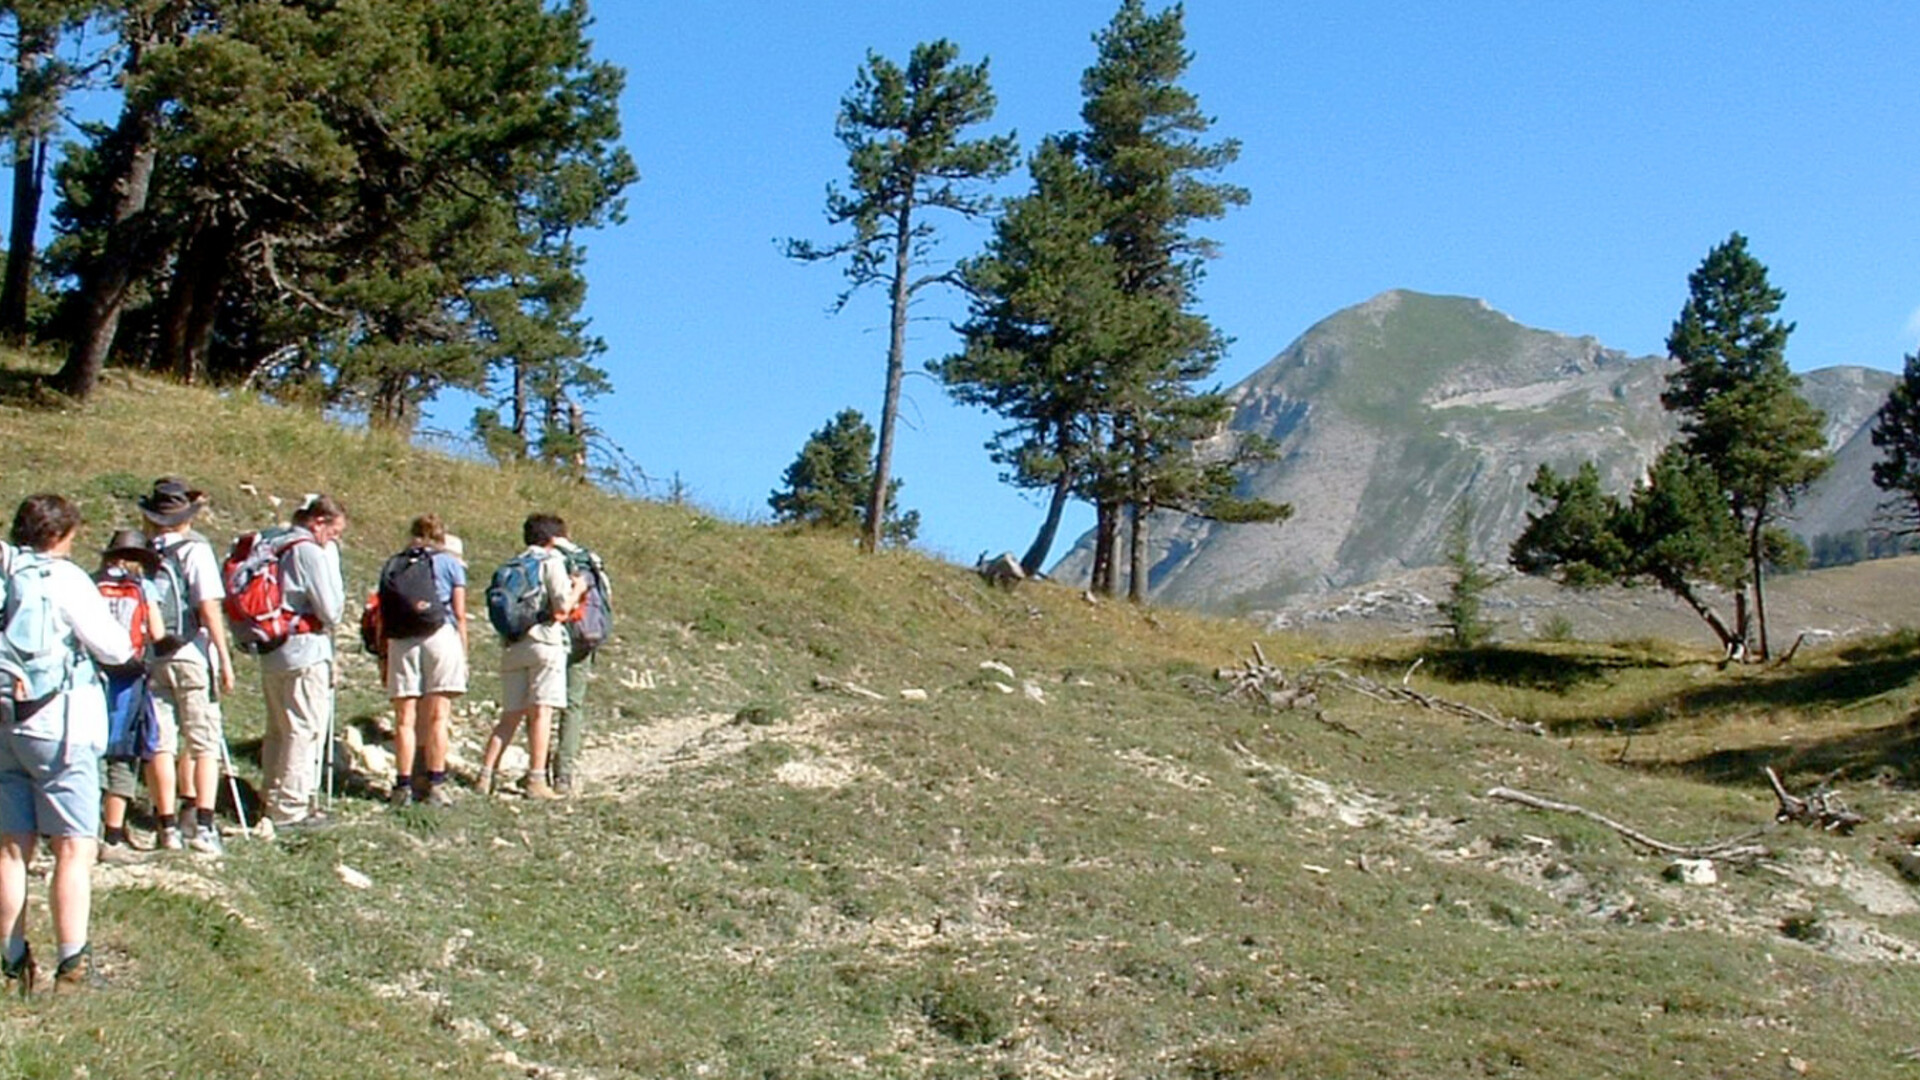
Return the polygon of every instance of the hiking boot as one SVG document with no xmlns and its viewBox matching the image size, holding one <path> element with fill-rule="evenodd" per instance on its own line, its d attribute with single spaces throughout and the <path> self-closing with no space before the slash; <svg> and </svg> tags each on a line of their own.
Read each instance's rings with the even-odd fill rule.
<svg viewBox="0 0 1920 1080">
<path fill-rule="evenodd" d="M 551 784 L 552 790 L 562 797 L 570 797 L 574 792 L 574 781 L 572 775 L 567 773 L 559 773 L 552 778 Z"/>
<path fill-rule="evenodd" d="M 332 819 L 320 811 L 313 811 L 304 816 L 295 820 L 274 822 L 275 832 L 292 832 L 312 831 L 326 828 L 332 824 Z"/>
<path fill-rule="evenodd" d="M 524 784 L 525 797 L 529 799 L 542 800 L 555 800 L 561 797 L 547 782 L 544 778 L 529 774 L 525 779 Z"/>
<path fill-rule="evenodd" d="M 70 992 L 95 988 L 102 984 L 101 977 L 92 969 L 90 944 L 82 947 L 81 951 L 60 962 L 54 973 L 54 991 L 59 992 Z"/>
<path fill-rule="evenodd" d="M 156 842 L 156 850 L 177 851 L 183 849 L 183 843 L 179 827 L 168 827 L 159 830 Z"/>
<path fill-rule="evenodd" d="M 107 842 L 103 841 L 98 847 L 98 861 L 103 864 L 117 865 L 141 861 L 145 853 L 133 847 L 130 842 L 123 841 Z"/>
<path fill-rule="evenodd" d="M 492 797 L 496 790 L 496 778 L 493 770 L 482 768 L 476 775 L 474 783 L 475 790 L 484 796 Z"/>
<path fill-rule="evenodd" d="M 389 797 L 390 806 L 396 809 L 403 808 L 414 804 L 416 800 L 411 786 L 399 786 L 392 790 Z"/>
<path fill-rule="evenodd" d="M 29 996 L 33 990 L 38 971 L 29 948 L 17 962 L 7 963 L 0 960 L 0 975 L 3 975 L 9 993 L 17 991 L 21 997 Z"/>
<path fill-rule="evenodd" d="M 182 802 L 182 809 L 178 819 L 178 828 L 180 839 L 185 843 L 190 843 L 197 834 L 197 819 L 194 805 L 190 802 Z"/>
<path fill-rule="evenodd" d="M 431 785 L 422 801 L 427 806 L 438 808 L 451 807 L 454 803 L 454 798 L 445 783 Z"/>
<path fill-rule="evenodd" d="M 226 852 L 221 834 L 217 826 L 210 826 L 199 830 L 189 843 L 191 850 L 199 854 L 215 857 L 223 856 Z"/>
</svg>

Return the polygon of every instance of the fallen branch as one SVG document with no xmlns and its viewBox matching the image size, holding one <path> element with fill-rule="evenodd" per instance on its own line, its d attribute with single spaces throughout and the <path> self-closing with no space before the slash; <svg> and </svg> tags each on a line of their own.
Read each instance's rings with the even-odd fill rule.
<svg viewBox="0 0 1920 1080">
<path fill-rule="evenodd" d="M 1697 845 L 1676 845 L 1659 840 L 1600 814 L 1574 804 L 1560 802 L 1505 787 L 1495 787 L 1487 792 L 1486 797 L 1517 803 L 1537 809 L 1577 815 L 1604 825 L 1631 841 L 1656 852 L 1687 858 L 1749 859 L 1768 854 L 1766 847 L 1752 843 L 1767 832 L 1763 829 L 1739 837 Z"/>
<path fill-rule="evenodd" d="M 1823 784 L 1803 799 L 1790 794 L 1773 768 L 1767 766 L 1765 772 L 1779 805 L 1775 821 L 1817 826 L 1825 831 L 1846 835 L 1866 820 L 1863 816 L 1846 808 L 1837 795 Z"/>
<path fill-rule="evenodd" d="M 817 674 L 813 679 L 814 689 L 840 692 L 877 701 L 888 700 L 886 696 L 854 683 L 844 681 Z"/>
<path fill-rule="evenodd" d="M 1513 732 L 1543 737 L 1547 734 L 1545 726 L 1537 722 L 1526 722 L 1504 717 L 1492 711 L 1423 693 L 1403 684 L 1399 686 L 1385 686 L 1363 676 L 1352 675 L 1334 670 L 1344 686 L 1373 699 L 1387 703 L 1411 704 L 1498 726 Z M 1411 668 L 1406 675 L 1410 678 L 1412 674 Z"/>
</svg>

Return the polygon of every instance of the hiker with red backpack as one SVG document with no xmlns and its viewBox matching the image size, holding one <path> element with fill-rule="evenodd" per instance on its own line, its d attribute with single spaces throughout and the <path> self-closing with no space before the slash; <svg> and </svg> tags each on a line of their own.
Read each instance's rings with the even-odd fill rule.
<svg viewBox="0 0 1920 1080">
<path fill-rule="evenodd" d="M 452 802 L 446 783 L 452 699 L 466 693 L 468 677 L 467 587 L 465 562 L 446 549 L 449 538 L 438 515 L 428 514 L 414 519 L 407 548 L 388 559 L 381 569 L 376 596 L 384 648 L 386 686 L 394 708 L 396 775 L 390 798 L 395 807 L 416 803 L 444 807 Z M 417 756 L 425 766 L 425 776 L 414 773 Z"/>
<path fill-rule="evenodd" d="M 101 861 L 123 861 L 135 856 L 125 824 L 129 805 L 136 793 L 138 769 L 145 767 L 150 792 L 159 787 L 154 761 L 159 733 L 150 694 L 146 662 L 151 646 L 166 634 L 151 575 L 159 568 L 160 556 L 152 550 L 139 530 L 121 529 L 110 537 L 94 580 L 116 621 L 128 631 L 135 658 L 126 670 L 107 671 L 105 689 L 108 711 L 105 792 L 102 811 L 104 833 L 100 850 Z"/>
<path fill-rule="evenodd" d="M 176 477 L 162 477 L 138 503 L 149 545 L 159 558 L 151 577 L 165 632 L 154 643 L 148 673 L 159 742 L 150 792 L 158 822 L 156 846 L 166 851 L 188 846 L 203 854 L 222 855 L 223 843 L 215 817 L 225 746 L 224 724 L 219 699 L 234 689 L 234 670 L 222 605 L 225 593 L 220 561 L 210 541 L 192 528 L 209 499 Z M 180 753 L 178 770 L 179 816 L 175 824 L 175 752 Z"/>
<path fill-rule="evenodd" d="M 5 583 L 6 602 L 0 609 L 0 930 L 5 936 L 0 972 L 9 988 L 29 993 L 39 972 L 27 940 L 28 865 L 39 838 L 46 837 L 55 859 L 48 894 L 57 949 L 55 988 L 82 989 L 91 982 L 90 946 L 91 872 L 97 851 L 101 803 L 100 764 L 107 740 L 107 712 L 99 674 L 101 667 L 122 667 L 135 659 L 129 634 L 114 618 L 89 574 L 69 560 L 82 517 L 73 503 L 59 495 L 41 494 L 23 500 L 12 521 L 11 538 L 17 549 Z"/>
<path fill-rule="evenodd" d="M 314 806 L 333 708 L 333 646 L 331 632 L 344 615 L 345 597 L 335 558 L 327 549 L 345 533 L 348 518 L 339 504 L 328 495 L 316 495 L 295 513 L 290 527 L 248 534 L 237 540 L 223 568 L 226 614 L 237 647 L 259 656 L 268 724 L 262 747 L 264 813 L 278 830 L 323 823 L 325 815 Z"/>
<path fill-rule="evenodd" d="M 565 521 L 553 514 L 535 513 L 523 522 L 523 538 L 528 548 L 495 571 L 488 588 L 488 618 L 502 638 L 501 676 L 503 716 L 488 739 L 476 785 L 483 794 L 493 794 L 500 760 L 523 720 L 527 726 L 529 762 L 524 782 L 524 795 L 534 799 L 558 799 L 546 776 L 552 713 L 567 706 L 568 633 L 563 623 L 579 604 L 587 588 L 585 579 L 570 576 L 555 541 L 566 533 Z"/>
</svg>

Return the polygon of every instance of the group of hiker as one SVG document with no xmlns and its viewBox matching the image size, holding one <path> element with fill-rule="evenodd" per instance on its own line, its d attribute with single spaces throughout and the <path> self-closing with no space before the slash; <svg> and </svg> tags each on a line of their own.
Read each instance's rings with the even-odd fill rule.
<svg viewBox="0 0 1920 1080">
<path fill-rule="evenodd" d="M 221 704 L 235 686 L 234 651 L 258 656 L 266 708 L 260 810 L 276 832 L 326 825 L 319 797 L 340 676 L 333 638 L 348 609 L 339 553 L 348 515 L 329 495 L 310 495 L 285 525 L 243 534 L 223 559 L 192 524 L 210 500 L 179 478 L 164 477 L 137 501 L 143 527 L 112 532 L 93 576 L 73 560 L 82 517 L 73 502 L 55 493 L 30 496 L 20 504 L 0 553 L 0 929 L 6 936 L 0 968 L 9 989 L 30 990 L 39 972 L 26 941 L 27 867 L 41 837 L 54 855 L 48 896 L 57 948 L 54 986 L 85 986 L 93 979 L 88 936 L 92 863 L 135 857 L 126 818 L 142 778 L 154 820 L 154 848 L 222 855 L 225 846 L 216 814 L 222 779 L 236 786 Z M 561 517 L 535 512 L 522 525 L 526 549 L 496 570 L 486 590 L 488 619 L 501 638 L 502 713 L 487 742 L 474 787 L 489 796 L 505 785 L 497 773 L 520 725 L 527 728 L 529 766 L 521 787 L 528 799 L 559 799 L 574 789 L 588 664 L 611 628 L 611 589 L 599 557 L 573 542 Z M 464 545 L 431 513 L 413 520 L 406 547 L 384 562 L 359 628 L 394 708 L 396 767 L 389 798 L 396 805 L 447 806 L 452 701 L 468 691 L 469 613 Z"/>
</svg>

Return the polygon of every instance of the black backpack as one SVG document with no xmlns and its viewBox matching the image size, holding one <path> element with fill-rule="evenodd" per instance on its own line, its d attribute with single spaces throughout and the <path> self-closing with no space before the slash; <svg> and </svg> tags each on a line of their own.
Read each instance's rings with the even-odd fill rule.
<svg viewBox="0 0 1920 1080">
<path fill-rule="evenodd" d="M 426 548 L 411 547 L 387 560 L 380 573 L 377 596 L 383 636 L 388 640 L 428 636 L 447 622 L 449 615 L 436 586 L 433 561 L 434 551 Z"/>
</svg>

